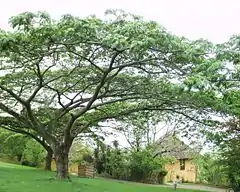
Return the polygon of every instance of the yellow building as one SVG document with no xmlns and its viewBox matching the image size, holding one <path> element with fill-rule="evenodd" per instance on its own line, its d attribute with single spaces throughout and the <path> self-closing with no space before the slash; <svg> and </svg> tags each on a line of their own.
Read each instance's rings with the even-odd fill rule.
<svg viewBox="0 0 240 192">
<path fill-rule="evenodd" d="M 165 166 L 166 171 L 168 172 L 164 179 L 166 183 L 167 182 L 171 182 L 177 179 L 177 175 L 181 181 L 186 182 L 190 182 L 195 183 L 197 179 L 197 167 L 195 163 L 194 158 L 196 154 L 192 148 L 191 148 L 183 142 L 174 136 L 170 135 L 165 135 L 165 136 L 158 140 L 156 147 L 157 151 L 157 154 L 162 156 L 164 157 L 168 157 L 171 159 Z"/>
<path fill-rule="evenodd" d="M 193 159 L 177 159 L 174 163 L 170 163 L 165 165 L 165 169 L 169 172 L 168 173 L 165 178 L 165 182 L 171 182 L 175 180 L 177 176 L 184 182 L 190 182 L 195 183 L 197 178 L 197 167 L 194 162 Z"/>
</svg>

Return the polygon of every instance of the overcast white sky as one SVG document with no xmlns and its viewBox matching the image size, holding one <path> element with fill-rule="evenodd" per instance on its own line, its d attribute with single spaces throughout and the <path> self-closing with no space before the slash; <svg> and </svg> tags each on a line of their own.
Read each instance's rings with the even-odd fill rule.
<svg viewBox="0 0 240 192">
<path fill-rule="evenodd" d="M 58 18 L 61 14 L 69 13 L 78 16 L 87 16 L 91 14 L 94 14 L 98 16 L 103 16 L 105 10 L 111 8 L 116 8 L 125 10 L 125 11 L 140 15 L 147 19 L 149 19 L 157 21 L 171 32 L 177 35 L 184 36 L 191 39 L 204 38 L 216 43 L 220 43 L 228 40 L 231 35 L 240 33 L 240 24 L 237 22 L 240 17 L 240 0 L 163 0 L 57 0 L 6 0 L 0 4 L 0 28 L 7 29 L 8 25 L 8 19 L 12 16 L 25 11 L 48 11 L 54 18 Z"/>
<path fill-rule="evenodd" d="M 56 18 L 65 13 L 69 13 L 80 16 L 87 16 L 91 14 L 95 14 L 98 16 L 102 16 L 105 10 L 109 8 L 120 8 L 132 13 L 135 13 L 143 16 L 147 19 L 158 21 L 162 25 L 175 34 L 188 37 L 192 39 L 201 38 L 205 38 L 215 42 L 222 42 L 227 40 L 232 35 L 240 32 L 240 26 L 237 19 L 240 18 L 240 13 L 239 9 L 240 5 L 240 0 L 162 0 L 57 0 L 7 0 L 2 2 L 0 8 L 0 28 L 6 28 L 7 26 L 8 18 L 21 12 L 26 11 L 46 11 Z"/>
</svg>

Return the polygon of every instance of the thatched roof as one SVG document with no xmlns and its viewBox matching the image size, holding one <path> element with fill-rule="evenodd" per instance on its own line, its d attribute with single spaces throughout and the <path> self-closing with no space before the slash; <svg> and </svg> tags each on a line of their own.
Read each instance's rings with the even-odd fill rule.
<svg viewBox="0 0 240 192">
<path fill-rule="evenodd" d="M 160 155 L 166 157 L 173 157 L 177 159 L 191 159 L 193 158 L 195 153 L 194 150 L 187 145 L 182 141 L 175 136 L 168 134 L 170 135 L 166 135 L 158 140 L 155 144 L 154 146 L 156 154 L 156 155 Z"/>
</svg>

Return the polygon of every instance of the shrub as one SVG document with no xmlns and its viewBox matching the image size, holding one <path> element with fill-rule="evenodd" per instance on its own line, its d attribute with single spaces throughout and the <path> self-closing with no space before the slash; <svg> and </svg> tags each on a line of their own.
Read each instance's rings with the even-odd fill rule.
<svg viewBox="0 0 240 192">
<path fill-rule="evenodd" d="M 31 140 L 27 141 L 27 142 L 24 150 L 22 164 L 25 165 L 35 167 L 40 166 L 40 165 L 44 160 L 46 151 L 45 153 L 45 151 L 43 147 L 38 143 L 33 140 Z"/>
<path fill-rule="evenodd" d="M 159 173 L 160 172 L 162 171 L 163 163 L 162 159 L 161 159 L 158 157 L 153 158 L 153 153 L 152 151 L 148 149 L 144 149 L 144 150 L 133 152 L 131 155 L 130 169 L 131 171 L 131 180 L 135 181 L 148 182 L 157 179 L 157 175 L 159 174 L 153 174 L 157 169 Z"/>
<path fill-rule="evenodd" d="M 92 164 L 94 161 L 93 157 L 91 156 L 93 155 L 88 154 L 84 154 L 82 159 L 84 163 Z"/>
</svg>

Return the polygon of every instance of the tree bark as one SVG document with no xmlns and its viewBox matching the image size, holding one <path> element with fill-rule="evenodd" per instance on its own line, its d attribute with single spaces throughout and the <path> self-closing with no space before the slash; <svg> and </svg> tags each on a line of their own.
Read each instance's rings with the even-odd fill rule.
<svg viewBox="0 0 240 192">
<path fill-rule="evenodd" d="M 68 152 L 69 154 L 69 148 L 64 146 L 59 146 L 55 148 L 54 152 L 56 165 L 57 173 L 56 177 L 60 180 L 69 179 L 68 167 L 69 161 Z"/>
<path fill-rule="evenodd" d="M 51 168 L 53 156 L 53 152 L 51 148 L 50 147 L 47 149 L 47 153 L 45 161 L 45 170 L 50 171 L 51 171 Z"/>
</svg>

